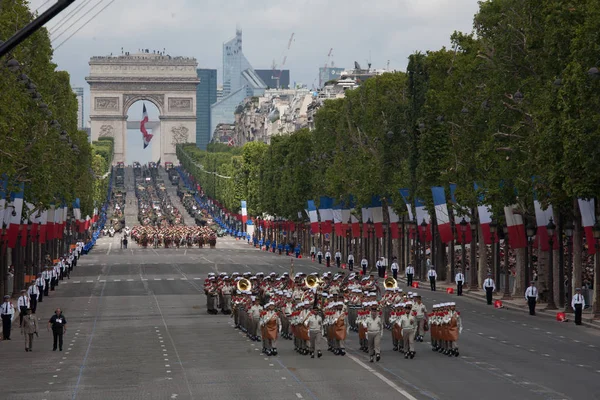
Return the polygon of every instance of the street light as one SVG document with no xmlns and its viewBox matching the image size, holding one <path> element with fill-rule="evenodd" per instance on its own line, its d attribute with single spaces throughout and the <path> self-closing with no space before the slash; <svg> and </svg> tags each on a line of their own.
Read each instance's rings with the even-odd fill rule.
<svg viewBox="0 0 600 400">
<path fill-rule="evenodd" d="M 596 252 L 595 257 L 595 265 L 594 270 L 596 274 L 600 273 L 600 242 L 599 244 L 600 236 L 600 222 L 598 218 L 596 218 L 596 222 L 593 227 L 594 244 Z M 594 318 L 600 317 L 600 285 L 596 284 L 594 286 L 595 295 L 592 297 L 594 302 L 593 307 Z M 596 281 L 598 281 L 596 275 Z"/>
<path fill-rule="evenodd" d="M 528 254 L 526 258 L 525 269 L 526 285 L 532 280 L 531 276 L 531 272 L 533 268 L 533 261 L 532 263 L 533 257 L 532 250 L 533 238 L 536 232 L 536 227 L 530 219 L 526 227 L 526 233 L 528 241 Z"/>
<path fill-rule="evenodd" d="M 573 222 L 570 218 L 565 225 L 565 234 L 567 238 L 567 258 L 566 262 L 567 274 L 567 280 L 568 284 L 566 288 L 565 305 L 565 312 L 571 312 L 573 311 L 569 300 L 572 295 L 572 277 L 573 273 L 572 266 L 572 238 L 574 230 Z"/>
<path fill-rule="evenodd" d="M 503 229 L 505 236 L 504 241 L 505 239 L 505 260 L 504 262 L 505 270 L 504 289 L 503 300 L 511 300 L 512 298 L 509 287 L 510 281 L 509 255 L 508 226 L 503 224 Z"/>
<path fill-rule="evenodd" d="M 549 250 L 548 279 L 548 294 L 547 309 L 552 310 L 556 310 L 557 308 L 554 299 L 554 293 L 553 258 L 553 237 L 555 232 L 556 226 L 553 221 L 553 218 L 551 217 L 546 227 L 548 236 Z"/>
</svg>

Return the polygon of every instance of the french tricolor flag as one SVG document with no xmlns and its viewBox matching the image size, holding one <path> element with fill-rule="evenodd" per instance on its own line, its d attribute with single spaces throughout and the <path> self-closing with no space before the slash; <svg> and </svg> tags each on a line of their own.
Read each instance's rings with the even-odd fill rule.
<svg viewBox="0 0 600 400">
<path fill-rule="evenodd" d="M 50 241 L 51 240 L 55 239 L 55 231 L 54 226 L 55 214 L 56 210 L 54 205 L 51 205 L 50 208 L 47 213 L 46 236 L 46 240 Z"/>
<path fill-rule="evenodd" d="M 4 180 L 0 180 L 0 232 L 2 229 L 4 220 L 4 216 L 6 207 L 6 192 L 7 182 Z"/>
<path fill-rule="evenodd" d="M 353 238 L 359 238 L 360 236 L 360 222 L 356 216 L 352 215 L 351 216 L 351 220 L 352 234 Z"/>
<path fill-rule="evenodd" d="M 73 215 L 76 221 L 77 227 L 77 231 L 78 233 L 83 231 L 83 225 L 81 220 L 80 199 L 78 198 L 77 197 L 73 203 Z"/>
<path fill-rule="evenodd" d="M 370 210 L 371 210 L 373 225 L 374 223 L 375 234 L 377 238 L 383 238 L 383 212 L 381 200 L 378 196 L 372 196 L 371 206 Z"/>
<path fill-rule="evenodd" d="M 388 213 L 390 225 L 390 230 L 391 238 L 394 239 L 400 239 L 399 224 L 400 219 L 399 217 L 393 209 L 392 204 L 392 200 L 388 198 Z"/>
<path fill-rule="evenodd" d="M 38 238 L 40 244 L 46 243 L 47 233 L 47 232 L 48 211 L 44 210 L 41 214 L 40 218 L 39 235 L 39 240 Z"/>
<path fill-rule="evenodd" d="M 342 206 L 341 213 L 341 220 L 342 230 L 344 231 L 348 230 L 349 226 L 352 222 L 351 221 L 351 209 L 346 206 Z"/>
<path fill-rule="evenodd" d="M 319 213 L 321 220 L 321 233 L 326 234 L 331 234 L 332 232 L 333 210 L 332 212 L 333 203 L 333 199 L 325 196 L 320 197 Z"/>
<path fill-rule="evenodd" d="M 38 231 L 38 226 L 40 222 L 40 215 L 39 211 L 33 212 L 35 208 L 33 204 L 29 203 L 25 203 L 28 209 L 29 215 L 30 213 L 29 219 L 32 225 L 31 224 L 30 236 L 33 242 L 37 235 Z"/>
<path fill-rule="evenodd" d="M 423 200 L 419 198 L 415 198 L 415 209 L 417 221 L 417 228 L 419 232 L 421 240 L 428 242 L 432 241 L 431 223 L 431 218 L 428 211 L 425 207 L 425 204 Z M 427 225 L 424 236 L 421 225 L 424 220 Z"/>
<path fill-rule="evenodd" d="M 344 234 L 345 229 L 344 228 L 345 224 L 343 223 L 342 214 L 342 205 L 340 202 L 336 202 L 333 207 L 332 209 L 334 225 L 335 233 L 338 236 L 343 236 Z"/>
<path fill-rule="evenodd" d="M 315 234 L 319 233 L 319 219 L 317 209 L 313 200 L 308 200 L 307 203 L 308 209 L 306 210 L 310 220 L 312 233 Z"/>
<path fill-rule="evenodd" d="M 543 251 L 549 251 L 549 239 L 546 226 L 549 222 L 550 218 L 553 218 L 553 209 L 550 204 L 546 210 L 542 210 L 542 205 L 537 199 L 534 191 L 534 205 L 537 229 L 536 232 L 536 241 L 539 247 Z M 557 239 L 556 231 L 553 238 L 553 249 L 558 250 L 559 248 L 559 243 Z M 509 236 L 509 240 L 512 241 Z"/>
<path fill-rule="evenodd" d="M 409 217 L 409 221 L 414 222 L 414 217 L 410 201 L 409 200 L 409 189 L 403 188 L 405 189 L 399 189 L 399 191 L 406 205 Z M 415 238 L 416 236 L 415 237 L 414 227 L 411 225 L 409 225 L 409 237 L 411 238 Z"/>
<path fill-rule="evenodd" d="M 477 207 L 478 211 L 480 226 L 481 224 L 483 238 L 486 245 L 492 244 L 490 228 L 490 224 L 492 220 L 492 215 L 489 209 L 489 205 L 482 204 Z M 483 204 L 484 198 L 483 194 L 479 194 L 479 202 Z M 494 241 L 496 243 L 499 241 L 497 233 L 495 234 Z M 477 191 L 479 186 L 475 183 L 473 188 Z"/>
<path fill-rule="evenodd" d="M 363 228 L 362 231 L 364 239 L 369 237 L 368 227 L 369 229 L 369 222 L 373 222 L 371 209 L 367 207 L 363 207 L 362 209 L 361 207 L 362 221 L 362 226 Z"/>
<path fill-rule="evenodd" d="M 432 187 L 432 193 L 439 234 L 442 242 L 447 243 L 451 242 L 453 238 L 452 226 L 449 217 L 444 188 L 442 187 Z"/>
<path fill-rule="evenodd" d="M 582 219 L 582 224 L 584 228 L 585 232 L 587 245 L 588 249 L 588 254 L 595 254 L 595 240 L 593 234 L 593 227 L 596 221 L 595 218 L 595 206 L 594 199 L 589 200 L 579 199 L 578 200 L 579 207 Z"/>
<path fill-rule="evenodd" d="M 465 243 L 471 243 L 472 239 L 471 224 L 470 217 L 467 215 L 463 216 L 459 216 L 455 213 L 454 219 L 455 221 L 455 226 L 457 230 L 457 243 L 462 244 L 463 234 L 465 239 Z M 457 208 L 461 208 L 455 198 L 456 184 L 450 184 L 450 193 L 452 202 Z M 467 224 L 466 229 L 464 233 L 462 231 L 461 224 L 463 217 Z"/>
<path fill-rule="evenodd" d="M 153 137 L 153 135 L 148 133 L 148 132 L 145 126 L 148 121 L 149 123 L 149 119 L 148 115 L 147 110 L 144 103 L 143 108 L 143 115 L 142 119 L 140 123 L 140 131 L 142 132 L 143 136 L 144 150 L 149 145 L 151 140 Z"/>
<path fill-rule="evenodd" d="M 24 185 L 21 183 L 19 192 L 11 193 L 13 210 L 11 212 L 10 224 L 8 227 L 8 248 L 15 248 L 17 243 L 17 239 L 22 221 L 21 217 L 23 209 L 23 199 Z"/>
<path fill-rule="evenodd" d="M 245 200 L 242 200 L 241 203 L 241 211 L 242 221 L 245 225 L 247 221 L 247 204 Z"/>
<path fill-rule="evenodd" d="M 510 246 L 515 249 L 527 247 L 527 238 L 523 219 L 522 215 L 514 213 L 516 205 L 504 207 L 504 211 L 505 215 L 508 232 L 508 239 Z"/>
</svg>

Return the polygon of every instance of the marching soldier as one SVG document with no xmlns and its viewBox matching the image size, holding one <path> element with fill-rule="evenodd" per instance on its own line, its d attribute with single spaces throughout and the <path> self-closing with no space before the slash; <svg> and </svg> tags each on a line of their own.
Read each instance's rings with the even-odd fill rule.
<svg viewBox="0 0 600 400">
<path fill-rule="evenodd" d="M 249 310 L 249 317 L 248 336 L 252 339 L 250 340 L 258 341 L 260 340 L 258 336 L 260 319 L 263 308 L 260 304 L 260 298 L 253 296 L 251 299 L 253 303 Z"/>
<path fill-rule="evenodd" d="M 229 276 L 225 276 L 224 279 L 225 283 L 221 288 L 221 292 L 223 297 L 222 310 L 223 314 L 231 314 L 232 310 L 231 311 L 232 303 L 232 294 L 235 288 L 231 284 L 231 280 Z"/>
<path fill-rule="evenodd" d="M 403 348 L 405 352 L 405 359 L 409 358 L 413 359 L 415 355 L 414 344 L 416 318 L 415 320 L 416 312 L 411 310 L 413 305 L 410 301 L 405 304 L 405 313 L 400 319 L 400 326 L 402 330 L 403 344 Z"/>
<path fill-rule="evenodd" d="M 369 353 L 370 357 L 370 362 L 373 362 L 375 357 L 378 363 L 381 357 L 380 354 L 380 344 L 383 331 L 383 324 L 378 311 L 376 301 L 371 304 L 370 312 L 371 311 L 369 316 L 364 319 L 363 326 L 365 327 L 367 336 Z"/>
<path fill-rule="evenodd" d="M 205 288 L 207 299 L 207 310 L 209 314 L 217 314 L 218 312 L 216 305 L 218 295 L 217 288 L 217 284 L 214 277 L 210 277 L 209 282 L 208 289 Z"/>
<path fill-rule="evenodd" d="M 416 328 L 415 335 L 416 341 L 423 342 L 424 329 L 426 320 L 427 310 L 426 306 L 422 302 L 422 297 L 416 294 L 412 294 L 415 301 L 412 307 L 412 311 L 414 314 L 416 322 L 415 327 Z"/>
<path fill-rule="evenodd" d="M 450 356 L 454 355 L 455 357 L 459 356 L 458 344 L 457 344 L 459 336 L 462 332 L 462 321 L 460 316 L 460 312 L 456 311 L 456 304 L 452 301 L 449 305 L 449 310 L 448 314 L 449 318 L 448 337 L 448 342 L 449 340 L 447 355 Z"/>
<path fill-rule="evenodd" d="M 28 308 L 25 316 L 23 320 L 23 324 L 21 328 L 21 332 L 24 337 L 25 345 L 25 352 L 31 352 L 32 350 L 33 338 L 34 334 L 37 334 L 38 327 L 37 318 L 32 313 L 32 309 Z"/>
<path fill-rule="evenodd" d="M 270 302 L 266 304 L 267 311 L 264 311 L 260 321 L 261 331 L 261 335 L 263 339 L 263 352 L 268 356 L 277 355 L 277 344 L 276 346 L 278 335 L 281 330 L 281 322 L 277 312 L 275 310 L 275 302 Z"/>
<path fill-rule="evenodd" d="M 323 319 L 318 313 L 316 309 L 313 309 L 311 313 L 308 317 L 304 323 L 308 328 L 310 341 L 309 348 L 311 358 L 315 358 L 314 357 L 315 350 L 317 353 L 318 358 L 322 357 L 321 344 L 323 333 Z"/>
</svg>

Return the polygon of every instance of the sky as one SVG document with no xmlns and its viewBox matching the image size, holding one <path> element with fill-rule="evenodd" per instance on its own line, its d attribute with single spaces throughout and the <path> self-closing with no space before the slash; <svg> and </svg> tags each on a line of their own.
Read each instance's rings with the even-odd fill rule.
<svg viewBox="0 0 600 400">
<path fill-rule="evenodd" d="M 255 69 L 269 69 L 274 62 L 280 67 L 286 55 L 285 69 L 290 69 L 291 82 L 303 83 L 311 87 L 318 84 L 318 68 L 333 60 L 336 67 L 352 68 L 355 60 L 364 67 L 369 60 L 374 68 L 386 68 L 389 63 L 390 70 L 405 70 L 408 56 L 415 51 L 437 50 L 443 46 L 449 46 L 449 38 L 453 31 L 471 32 L 473 16 L 478 10 L 478 0 L 224 0 L 76 0 L 76 2 L 47 24 L 55 48 L 54 61 L 60 69 L 70 72 L 72 87 L 84 87 L 85 118 L 88 118 L 89 88 L 85 80 L 89 69 L 88 62 L 91 56 L 118 55 L 122 51 L 136 53 L 140 48 L 163 51 L 172 56 L 196 57 L 199 68 L 218 69 L 219 82 L 222 74 L 222 44 L 235 36 L 236 25 L 243 30 L 243 52 Z M 30 0 L 31 8 L 41 13 L 57 0 Z M 140 120 L 142 106 L 138 102 L 130 110 L 130 119 Z M 158 119 L 156 108 L 149 110 L 150 119 Z M 293 32 L 294 39 L 288 51 L 288 42 Z M 326 56 L 333 48 L 331 60 Z"/>
</svg>

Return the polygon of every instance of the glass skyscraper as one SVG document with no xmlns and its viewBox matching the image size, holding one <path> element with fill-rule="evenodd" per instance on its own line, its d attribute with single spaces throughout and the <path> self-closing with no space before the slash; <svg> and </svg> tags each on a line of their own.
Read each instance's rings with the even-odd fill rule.
<svg viewBox="0 0 600 400">
<path fill-rule="evenodd" d="M 210 140 L 212 135 L 211 126 L 211 106 L 217 102 L 217 69 L 197 69 L 197 75 L 200 80 L 200 82 L 197 87 L 197 111 L 196 134 L 196 143 L 197 147 L 205 151 Z"/>
<path fill-rule="evenodd" d="M 216 127 L 219 123 L 234 123 L 235 119 L 234 113 L 238 105 L 247 97 L 263 95 L 267 86 L 256 73 L 242 52 L 242 31 L 238 29 L 234 38 L 223 44 L 223 98 L 211 106 L 210 131 L 210 135 L 212 136 Z"/>
</svg>

